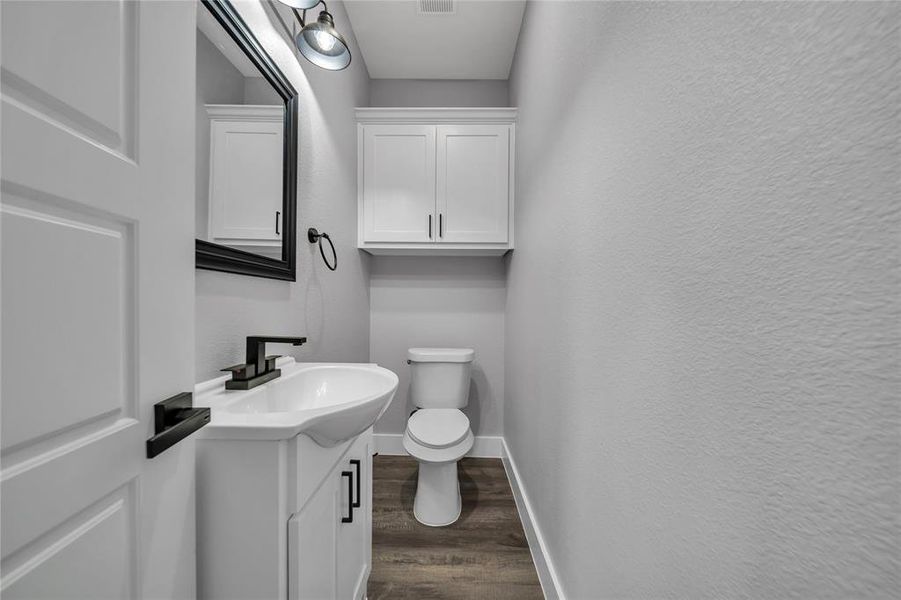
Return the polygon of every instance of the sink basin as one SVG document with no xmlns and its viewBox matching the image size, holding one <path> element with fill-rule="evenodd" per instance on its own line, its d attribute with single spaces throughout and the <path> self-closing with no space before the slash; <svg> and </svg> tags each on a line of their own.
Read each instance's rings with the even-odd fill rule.
<svg viewBox="0 0 901 600">
<path fill-rule="evenodd" d="M 199 432 L 203 438 L 224 439 L 287 439 L 302 433 L 309 436 L 321 446 L 330 447 L 352 438 L 369 428 L 389 406 L 398 386 L 397 374 L 374 364 L 356 363 L 295 363 L 292 358 L 281 358 L 277 365 L 282 371 L 281 377 L 251 390 L 243 391 L 224 390 L 224 383 L 228 375 L 200 384 L 195 388 L 195 406 L 210 406 L 211 422 Z"/>
</svg>

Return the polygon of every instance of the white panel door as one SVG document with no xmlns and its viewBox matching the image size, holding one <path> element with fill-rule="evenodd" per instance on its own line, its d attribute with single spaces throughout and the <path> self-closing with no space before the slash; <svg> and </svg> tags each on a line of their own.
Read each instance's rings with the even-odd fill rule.
<svg viewBox="0 0 901 600">
<path fill-rule="evenodd" d="M 2 27 L 2 162 L 0 166 L 0 261 L 2 265 L 2 385 L 0 471 L 2 485 L 0 586 L 4 600 L 18 598 L 192 598 L 195 592 L 194 441 L 186 440 L 151 461 L 145 458 L 145 440 L 153 434 L 152 404 L 193 386 L 194 50 L 195 8 L 191 2 L 138 2 L 117 1 L 24 2 L 3 0 L 0 4 Z"/>
<path fill-rule="evenodd" d="M 210 231 L 215 241 L 242 240 L 280 241 L 280 213 L 282 206 L 283 121 L 280 114 L 278 121 L 223 121 L 215 120 L 211 122 L 210 160 Z"/>
<path fill-rule="evenodd" d="M 437 127 L 437 206 L 439 222 L 438 241 L 449 243 L 504 243 L 508 242 L 510 125 L 461 124 L 457 125 L 442 125 Z"/>
<path fill-rule="evenodd" d="M 363 126 L 363 242 L 429 242 L 435 239 L 437 225 L 435 218 L 435 127 L 430 125 L 401 124 Z"/>
</svg>

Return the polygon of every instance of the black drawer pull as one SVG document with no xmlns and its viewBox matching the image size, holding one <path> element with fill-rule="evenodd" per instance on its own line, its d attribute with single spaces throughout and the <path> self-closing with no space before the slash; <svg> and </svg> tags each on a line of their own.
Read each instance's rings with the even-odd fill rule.
<svg viewBox="0 0 901 600">
<path fill-rule="evenodd" d="M 350 464 L 355 467 L 356 473 L 356 500 L 352 504 L 353 508 L 361 508 L 361 461 L 358 459 L 350 459 Z"/>
<path fill-rule="evenodd" d="M 340 476 L 348 478 L 348 516 L 346 517 L 342 516 L 341 521 L 343 523 L 353 523 L 353 473 L 350 471 L 342 471 Z"/>
</svg>

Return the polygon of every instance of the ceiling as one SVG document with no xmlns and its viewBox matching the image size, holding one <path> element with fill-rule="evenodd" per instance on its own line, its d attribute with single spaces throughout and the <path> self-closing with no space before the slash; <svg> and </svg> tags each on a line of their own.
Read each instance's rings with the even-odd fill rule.
<svg viewBox="0 0 901 600">
<path fill-rule="evenodd" d="M 508 79 L 523 16 L 525 0 L 345 0 L 345 7 L 371 79 Z M 449 13 L 427 14 L 423 10 L 451 10 Z"/>
</svg>

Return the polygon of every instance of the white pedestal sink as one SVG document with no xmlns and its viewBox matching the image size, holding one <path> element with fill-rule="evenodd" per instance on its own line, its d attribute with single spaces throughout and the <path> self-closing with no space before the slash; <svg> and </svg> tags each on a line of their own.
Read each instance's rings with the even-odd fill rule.
<svg viewBox="0 0 901 600">
<path fill-rule="evenodd" d="M 211 407 L 211 422 L 199 432 L 202 439 L 276 440 L 292 438 L 302 433 L 310 437 L 323 447 L 331 447 L 353 438 L 368 429 L 388 407 L 397 389 L 398 379 L 396 374 L 375 364 L 357 363 L 296 363 L 293 358 L 282 357 L 276 362 L 282 373 L 279 378 L 250 390 L 225 390 L 224 383 L 228 376 L 220 377 L 195 386 L 194 406 Z"/>
</svg>

